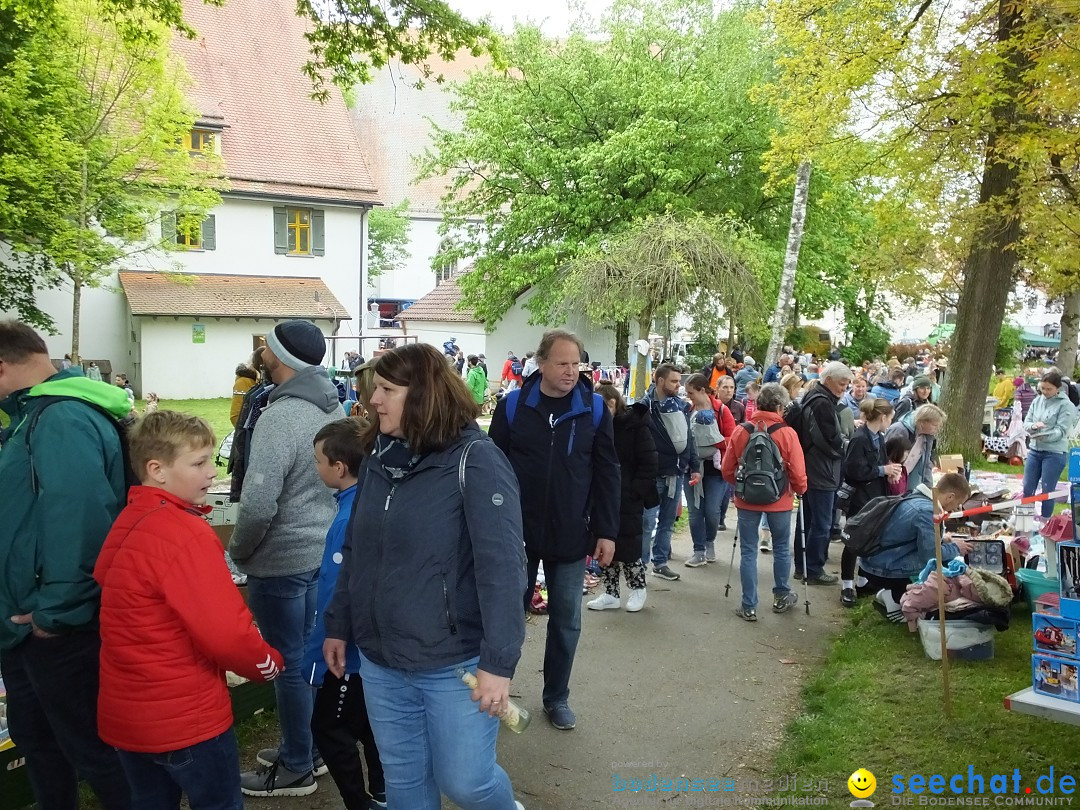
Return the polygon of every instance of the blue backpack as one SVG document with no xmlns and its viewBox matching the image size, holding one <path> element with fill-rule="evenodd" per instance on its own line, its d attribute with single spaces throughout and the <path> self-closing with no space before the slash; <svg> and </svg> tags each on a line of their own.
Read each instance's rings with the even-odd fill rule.
<svg viewBox="0 0 1080 810">
<path fill-rule="evenodd" d="M 518 388 L 507 393 L 504 398 L 506 403 L 506 416 L 508 425 L 512 426 L 515 417 L 519 396 L 522 389 Z M 593 427 L 594 431 L 598 430 L 603 418 L 606 407 L 603 398 L 597 394 L 593 394 L 592 412 L 593 418 Z"/>
</svg>

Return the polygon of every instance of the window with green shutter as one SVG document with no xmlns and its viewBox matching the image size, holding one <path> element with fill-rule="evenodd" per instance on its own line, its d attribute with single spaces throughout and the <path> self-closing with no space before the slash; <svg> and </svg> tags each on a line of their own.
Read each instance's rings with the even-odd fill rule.
<svg viewBox="0 0 1080 810">
<path fill-rule="evenodd" d="M 216 226 L 215 215 L 209 215 L 199 223 L 193 223 L 183 216 L 179 216 L 177 211 L 161 213 L 161 227 L 162 239 L 174 241 L 180 248 L 188 250 L 216 250 Z"/>
<path fill-rule="evenodd" d="M 315 209 L 275 206 L 273 210 L 274 220 L 274 243 L 275 253 L 302 256 L 325 256 L 325 211 Z"/>
</svg>

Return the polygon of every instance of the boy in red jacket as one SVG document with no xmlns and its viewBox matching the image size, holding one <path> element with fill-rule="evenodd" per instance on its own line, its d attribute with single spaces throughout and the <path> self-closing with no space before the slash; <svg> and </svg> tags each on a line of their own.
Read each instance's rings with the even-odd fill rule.
<svg viewBox="0 0 1080 810">
<path fill-rule="evenodd" d="M 242 810 L 239 760 L 225 673 L 226 669 L 253 680 L 270 681 L 280 673 L 283 658 L 262 639 L 228 571 L 220 541 L 202 517 L 211 509 L 202 505 L 215 476 L 213 431 L 203 419 L 168 410 L 145 415 L 130 434 L 131 463 L 142 484 L 129 490 L 128 504 L 115 521 L 100 554 L 93 574 L 102 589 L 100 625 L 102 639 L 98 707 L 99 736 L 116 747 L 132 790 L 132 806 L 145 810 L 175 810 L 186 793 L 191 810 Z"/>
</svg>

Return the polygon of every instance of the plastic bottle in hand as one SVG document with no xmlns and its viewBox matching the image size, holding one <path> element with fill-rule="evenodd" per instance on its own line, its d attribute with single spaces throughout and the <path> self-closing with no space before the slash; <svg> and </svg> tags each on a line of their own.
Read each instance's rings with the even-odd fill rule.
<svg viewBox="0 0 1080 810">
<path fill-rule="evenodd" d="M 528 726 L 530 722 L 530 713 L 524 708 L 519 706 L 512 700 L 508 699 L 507 704 L 499 717 L 506 727 L 515 733 L 521 734 Z M 472 673 L 460 668 L 455 673 L 469 689 L 475 689 L 479 683 Z"/>
</svg>

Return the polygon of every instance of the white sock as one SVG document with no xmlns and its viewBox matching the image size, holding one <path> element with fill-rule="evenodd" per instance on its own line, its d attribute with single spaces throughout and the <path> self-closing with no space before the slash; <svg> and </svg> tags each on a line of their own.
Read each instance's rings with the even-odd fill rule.
<svg viewBox="0 0 1080 810">
<path fill-rule="evenodd" d="M 842 580 L 842 588 L 847 589 L 854 589 L 854 584 L 853 580 Z"/>
<path fill-rule="evenodd" d="M 866 587 L 869 583 L 868 579 L 862 576 L 858 576 L 855 580 L 857 587 L 861 588 Z"/>
</svg>

